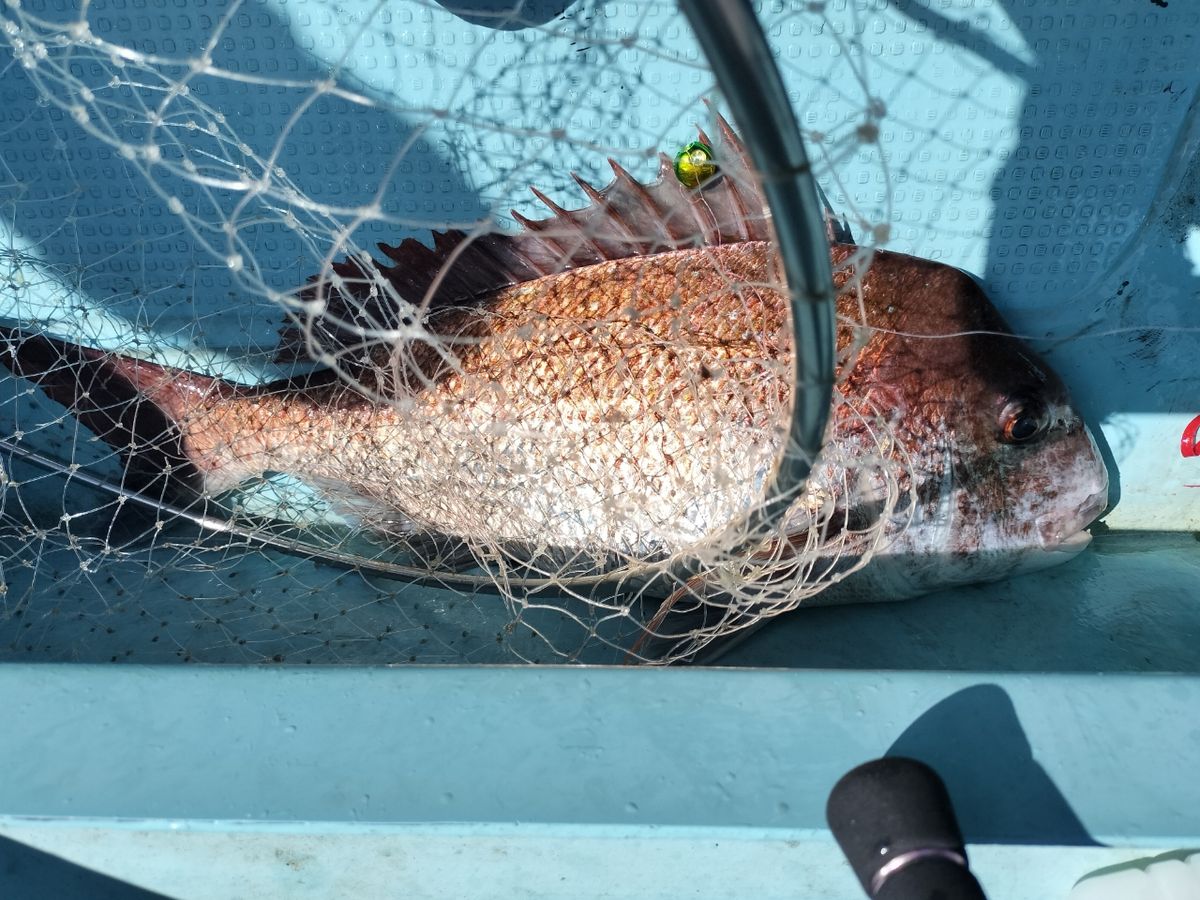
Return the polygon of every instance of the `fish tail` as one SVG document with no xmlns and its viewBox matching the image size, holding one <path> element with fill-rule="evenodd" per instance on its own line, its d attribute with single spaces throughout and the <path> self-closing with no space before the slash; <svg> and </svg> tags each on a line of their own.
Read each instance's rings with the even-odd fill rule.
<svg viewBox="0 0 1200 900">
<path fill-rule="evenodd" d="M 217 396 L 237 389 L 231 384 L 209 377 L 9 328 L 0 328 L 0 361 L 16 375 L 33 381 L 53 400 L 65 406 L 82 424 L 123 455 L 126 466 L 126 486 L 141 493 L 178 499 L 210 491 L 221 481 L 211 466 L 202 466 L 188 454 L 184 423 Z"/>
</svg>

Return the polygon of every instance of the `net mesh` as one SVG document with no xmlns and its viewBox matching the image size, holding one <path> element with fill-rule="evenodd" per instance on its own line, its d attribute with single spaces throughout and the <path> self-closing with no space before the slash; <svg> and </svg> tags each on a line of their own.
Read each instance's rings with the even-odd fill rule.
<svg viewBox="0 0 1200 900">
<path fill-rule="evenodd" d="M 45 376 L 4 379 L 5 476 L 0 521 L 3 566 L 0 641 L 6 657 L 221 662 L 672 662 L 799 604 L 868 563 L 912 508 L 912 461 L 891 435 L 891 410 L 835 390 L 835 420 L 851 438 L 828 445 L 809 484 L 774 534 L 748 534 L 743 525 L 770 477 L 792 404 L 783 284 L 768 248 L 742 257 L 723 227 L 769 238 L 769 222 L 735 137 L 715 119 L 721 93 L 674 3 L 426 3 L 220 2 L 165 11 L 115 1 L 81 4 L 9 2 L 0 15 L 5 52 L 2 293 L 9 346 L 52 355 Z M 1014 93 L 1004 69 L 1031 65 L 1019 35 L 994 27 L 985 53 L 963 37 L 1004 19 L 1000 7 L 950 17 L 873 3 L 762 4 L 760 10 L 823 185 L 859 243 L 938 253 L 941 237 L 957 239 L 954 263 L 980 266 L 988 245 L 985 207 Z M 145 360 L 123 374 L 142 390 L 184 372 L 162 396 L 211 391 L 181 417 L 210 451 L 200 491 L 126 464 L 128 446 L 112 443 L 114 393 L 89 420 L 55 383 L 110 384 L 100 358 Z M 871 250 L 843 259 L 842 292 L 859 300 Z M 867 328 L 840 343 L 839 373 L 851 370 Z M 630 199 L 648 191 L 667 215 L 637 219 Z M 933 213 L 905 222 L 903 202 L 932 202 Z M 725 310 L 739 333 L 703 321 L 709 308 Z M 1074 279 L 1088 261 L 1063 260 L 1053 278 Z M 674 164 L 694 141 L 698 175 Z M 1032 264 L 990 261 L 1016 279 Z M 158 462 L 187 464 L 151 440 Z M 681 287 L 679 253 L 698 283 Z"/>
</svg>

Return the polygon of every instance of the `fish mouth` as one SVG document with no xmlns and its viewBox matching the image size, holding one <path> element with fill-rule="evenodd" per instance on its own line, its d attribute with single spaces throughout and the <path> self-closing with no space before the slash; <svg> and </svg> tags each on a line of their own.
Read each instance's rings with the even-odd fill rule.
<svg viewBox="0 0 1200 900">
<path fill-rule="evenodd" d="M 1108 503 L 1107 483 L 1102 488 L 1089 496 L 1070 516 L 1048 515 L 1038 518 L 1035 523 L 1040 540 L 1043 549 L 1077 552 L 1083 549 L 1090 543 L 1092 536 L 1084 529 L 1106 510 Z"/>
</svg>

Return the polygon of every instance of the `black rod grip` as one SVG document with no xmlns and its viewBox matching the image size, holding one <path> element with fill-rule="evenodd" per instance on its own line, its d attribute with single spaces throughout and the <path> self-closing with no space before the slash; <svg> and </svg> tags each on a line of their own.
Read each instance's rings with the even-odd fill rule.
<svg viewBox="0 0 1200 900">
<path fill-rule="evenodd" d="M 870 898 L 877 900 L 986 900 L 983 890 L 969 870 L 963 839 L 944 783 L 930 767 L 918 761 L 901 757 L 887 757 L 863 764 L 842 777 L 830 794 L 825 813 L 832 832 Z"/>
</svg>

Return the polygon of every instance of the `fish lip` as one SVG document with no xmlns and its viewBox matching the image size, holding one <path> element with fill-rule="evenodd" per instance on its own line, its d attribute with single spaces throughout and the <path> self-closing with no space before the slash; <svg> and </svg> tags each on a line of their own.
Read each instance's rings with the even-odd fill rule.
<svg viewBox="0 0 1200 900">
<path fill-rule="evenodd" d="M 1107 483 L 1102 488 L 1090 495 L 1072 515 L 1066 518 L 1053 515 L 1048 515 L 1038 518 L 1035 523 L 1042 547 L 1047 550 L 1061 550 L 1078 552 L 1090 543 L 1092 536 L 1085 529 L 1106 510 L 1108 503 Z"/>
<path fill-rule="evenodd" d="M 1092 534 L 1085 529 L 1081 529 L 1059 541 L 1057 545 L 1052 548 L 1055 550 L 1071 552 L 1077 552 L 1082 550 L 1090 544 L 1093 538 Z"/>
</svg>

